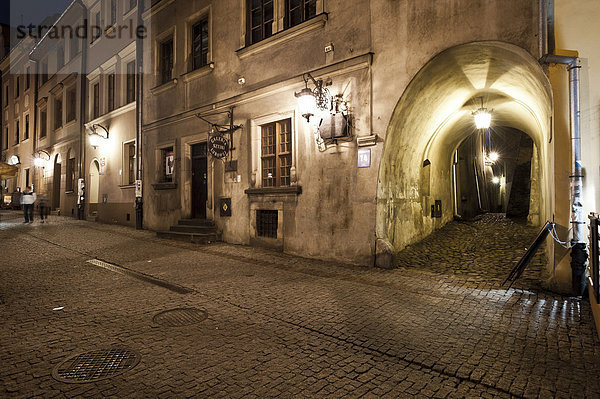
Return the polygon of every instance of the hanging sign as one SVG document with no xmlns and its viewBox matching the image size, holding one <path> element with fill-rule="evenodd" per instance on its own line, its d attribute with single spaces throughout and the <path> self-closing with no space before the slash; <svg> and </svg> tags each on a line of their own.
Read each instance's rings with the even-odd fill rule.
<svg viewBox="0 0 600 399">
<path fill-rule="evenodd" d="M 213 157 L 221 159 L 226 157 L 229 152 L 229 144 L 226 138 L 220 135 L 210 137 L 208 144 L 208 151 Z"/>
</svg>

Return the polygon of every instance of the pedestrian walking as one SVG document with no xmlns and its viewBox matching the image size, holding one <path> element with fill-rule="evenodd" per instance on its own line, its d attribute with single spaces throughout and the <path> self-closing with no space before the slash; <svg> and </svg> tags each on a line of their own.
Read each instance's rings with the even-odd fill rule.
<svg viewBox="0 0 600 399">
<path fill-rule="evenodd" d="M 21 201 L 22 206 L 23 204 L 24 218 L 25 219 L 24 223 L 33 223 L 33 212 L 34 204 L 36 200 L 36 194 L 32 191 L 30 186 L 27 186 L 25 190 L 22 192 Z"/>
<path fill-rule="evenodd" d="M 46 193 L 41 193 L 38 197 L 38 205 L 41 223 L 44 223 L 45 220 L 47 220 L 49 213 L 49 209 L 47 197 Z"/>
</svg>

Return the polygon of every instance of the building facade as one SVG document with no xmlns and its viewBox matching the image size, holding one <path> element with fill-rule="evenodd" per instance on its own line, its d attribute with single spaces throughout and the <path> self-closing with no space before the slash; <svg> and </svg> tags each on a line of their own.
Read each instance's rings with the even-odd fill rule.
<svg viewBox="0 0 600 399">
<path fill-rule="evenodd" d="M 553 2 L 516 0 L 432 2 L 373 0 L 330 2 L 322 0 L 147 0 L 142 9 L 143 45 L 138 49 L 133 35 L 115 35 L 124 27 L 137 27 L 137 0 L 90 0 L 73 2 L 56 25 L 79 26 L 87 19 L 88 35 L 84 40 L 44 37 L 29 51 L 14 49 L 9 57 L 17 67 L 8 73 L 6 58 L 2 65 L 3 97 L 8 89 L 9 105 L 3 108 L 3 160 L 19 154 L 21 161 L 18 178 L 6 180 L 10 191 L 27 184 L 27 166 L 42 155 L 48 160 L 29 177 L 37 188 L 48 191 L 54 209 L 109 223 L 134 224 L 136 167 L 141 149 L 144 228 L 164 232 L 184 218 L 213 222 L 225 242 L 264 246 L 303 256 L 385 267 L 394 267 L 397 253 L 450 221 L 497 209 L 520 216 L 535 226 L 554 219 L 558 234 L 567 240 L 570 227 L 570 137 L 566 66 L 538 61 L 548 54 L 573 56 L 581 44 L 582 98 L 584 140 L 592 145 L 584 148 L 583 161 L 589 173 L 584 182 L 585 211 L 598 209 L 598 160 L 593 145 L 597 140 L 593 112 L 599 94 L 592 77 L 599 53 L 589 41 L 573 34 L 572 22 L 585 16 L 568 12 L 570 0 Z M 554 290 L 569 291 L 568 252 L 549 241 L 547 283 Z M 16 96 L 17 77 L 25 75 L 28 62 L 36 71 L 35 93 Z M 142 143 L 136 141 L 136 106 L 141 110 Z M 27 113 L 35 140 L 21 139 Z M 490 126 L 479 127 L 473 122 L 475 114 L 488 114 Z M 557 17 L 557 47 L 554 42 L 549 16 Z M 142 98 L 135 97 L 136 79 L 143 79 Z M 577 3 L 592 16 L 593 2 Z M 79 178 L 84 181 L 83 204 L 77 189 Z M 143 53 L 143 71 L 136 62 L 136 52 Z"/>
</svg>

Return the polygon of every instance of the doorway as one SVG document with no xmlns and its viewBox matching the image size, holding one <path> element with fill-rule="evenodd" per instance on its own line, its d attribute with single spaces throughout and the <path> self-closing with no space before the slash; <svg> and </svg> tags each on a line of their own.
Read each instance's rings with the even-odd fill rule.
<svg viewBox="0 0 600 399">
<path fill-rule="evenodd" d="M 192 218 L 202 219 L 206 219 L 206 206 L 208 194 L 207 175 L 207 142 L 191 145 L 192 183 L 192 213 L 191 211 Z"/>
<path fill-rule="evenodd" d="M 89 213 L 92 214 L 98 210 L 99 179 L 100 171 L 99 164 L 97 160 L 92 160 L 90 167 L 89 190 Z"/>
<path fill-rule="evenodd" d="M 60 194 L 61 172 L 61 162 L 60 155 L 57 154 L 55 158 L 53 175 L 52 196 L 52 209 L 56 209 L 60 208 Z"/>
</svg>

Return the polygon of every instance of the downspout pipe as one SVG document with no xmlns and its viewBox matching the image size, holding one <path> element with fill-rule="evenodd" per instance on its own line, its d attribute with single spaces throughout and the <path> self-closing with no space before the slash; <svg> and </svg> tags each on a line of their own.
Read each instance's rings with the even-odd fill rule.
<svg viewBox="0 0 600 399">
<path fill-rule="evenodd" d="M 559 64 L 566 65 L 569 73 L 570 103 L 570 120 L 572 163 L 571 174 L 571 222 L 572 226 L 571 253 L 572 288 L 575 295 L 583 295 L 586 285 L 585 272 L 588 255 L 586 250 L 585 223 L 583 212 L 583 171 L 581 155 L 580 112 L 580 84 L 579 71 L 581 67 L 578 58 L 547 54 L 540 61 L 545 64 Z"/>
<path fill-rule="evenodd" d="M 143 198 L 142 193 L 143 171 L 143 161 L 142 157 L 143 153 L 143 136 L 142 132 L 143 124 L 142 114 L 143 104 L 143 45 L 144 43 L 142 35 L 136 34 L 136 75 L 135 79 L 136 105 L 136 194 L 135 201 L 136 229 L 143 229 Z M 145 0 L 139 0 L 137 6 L 137 27 L 143 26 L 143 13 L 145 6 Z"/>
<path fill-rule="evenodd" d="M 78 173 L 79 179 L 84 179 L 85 152 L 86 148 L 85 120 L 87 97 L 86 93 L 87 81 L 87 44 L 88 20 L 87 16 L 88 12 L 87 8 L 81 0 L 75 1 L 81 6 L 82 10 L 84 28 L 86 33 L 81 40 L 82 45 L 81 54 L 80 92 L 80 111 L 79 115 L 80 127 L 79 150 L 79 156 Z M 78 185 L 77 219 L 81 220 L 85 218 L 85 202 L 86 192 L 85 187 L 81 192 Z"/>
</svg>

